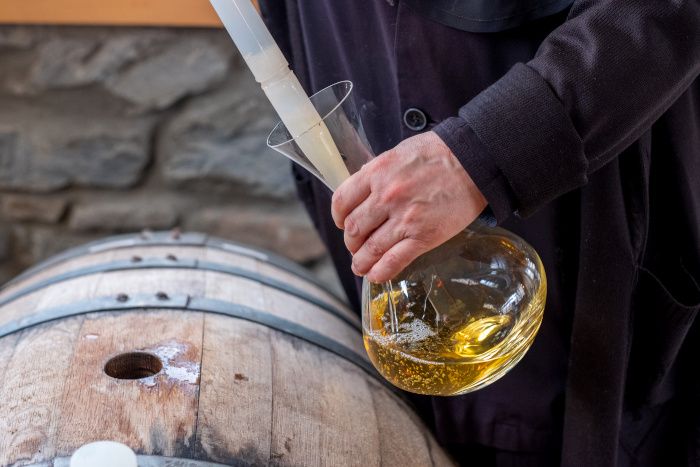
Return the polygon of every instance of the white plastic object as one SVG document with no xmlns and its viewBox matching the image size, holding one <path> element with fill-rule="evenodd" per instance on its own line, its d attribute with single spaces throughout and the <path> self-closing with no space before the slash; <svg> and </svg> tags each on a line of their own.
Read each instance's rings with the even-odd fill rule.
<svg viewBox="0 0 700 467">
<path fill-rule="evenodd" d="M 289 69 L 289 65 L 250 0 L 209 0 L 254 76 L 261 86 L 273 107 L 308 159 L 333 188 L 337 188 L 350 175 L 332 138 L 321 116 L 313 106 L 294 73 Z"/>
<path fill-rule="evenodd" d="M 82 446 L 71 456 L 70 463 L 70 467 L 138 467 L 136 454 L 127 446 L 121 443 L 110 441 L 97 441 Z"/>
</svg>

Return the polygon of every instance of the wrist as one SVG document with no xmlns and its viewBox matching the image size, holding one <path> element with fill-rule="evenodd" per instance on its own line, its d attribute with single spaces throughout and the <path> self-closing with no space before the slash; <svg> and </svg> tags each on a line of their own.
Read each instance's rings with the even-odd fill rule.
<svg viewBox="0 0 700 467">
<path fill-rule="evenodd" d="M 468 175 L 473 184 L 477 187 L 485 202 L 483 211 L 488 214 L 489 223 L 501 223 L 515 211 L 515 205 L 512 191 L 507 181 L 475 134 L 464 119 L 457 117 L 452 117 L 443 121 L 432 129 L 432 130 L 450 150 Z"/>
</svg>

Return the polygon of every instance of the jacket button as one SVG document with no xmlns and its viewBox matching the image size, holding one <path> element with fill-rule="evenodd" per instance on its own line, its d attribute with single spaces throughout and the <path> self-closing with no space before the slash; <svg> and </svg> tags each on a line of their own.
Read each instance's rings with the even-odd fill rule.
<svg viewBox="0 0 700 467">
<path fill-rule="evenodd" d="M 410 129 L 414 131 L 420 131 L 427 127 L 427 118 L 424 112 L 419 109 L 415 108 L 409 108 L 404 112 L 403 119 L 405 125 Z"/>
</svg>

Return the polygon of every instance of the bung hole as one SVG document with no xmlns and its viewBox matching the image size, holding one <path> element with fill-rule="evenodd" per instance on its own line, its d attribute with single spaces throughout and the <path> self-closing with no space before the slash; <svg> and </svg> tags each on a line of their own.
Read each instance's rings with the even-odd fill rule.
<svg viewBox="0 0 700 467">
<path fill-rule="evenodd" d="M 112 358 L 105 364 L 104 371 L 108 376 L 118 379 L 133 380 L 149 377 L 155 375 L 161 371 L 162 367 L 162 363 L 158 357 L 149 353 L 143 352 L 128 352 L 116 356 Z"/>
</svg>

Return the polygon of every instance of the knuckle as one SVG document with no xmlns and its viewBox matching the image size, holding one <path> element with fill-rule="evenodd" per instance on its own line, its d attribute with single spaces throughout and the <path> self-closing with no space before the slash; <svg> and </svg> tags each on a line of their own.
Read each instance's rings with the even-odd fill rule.
<svg viewBox="0 0 700 467">
<path fill-rule="evenodd" d="M 402 256 L 395 252 L 389 251 L 383 256 L 382 261 L 384 268 L 390 271 L 397 271 L 402 269 L 402 265 L 404 260 Z"/>
<path fill-rule="evenodd" d="M 365 176 L 373 176 L 384 171 L 387 165 L 387 159 L 381 155 L 374 159 L 369 163 L 364 165 L 361 170 L 363 170 Z"/>
<path fill-rule="evenodd" d="M 375 239 L 369 238 L 365 243 L 364 247 L 366 248 L 367 252 L 371 257 L 376 258 L 381 257 L 384 251 Z"/>
<path fill-rule="evenodd" d="M 422 210 L 418 207 L 414 205 L 410 205 L 406 210 L 402 218 L 402 223 L 404 226 L 408 226 L 416 224 L 421 218 Z"/>
<path fill-rule="evenodd" d="M 386 152 L 382 154 L 381 154 L 372 161 L 371 163 L 364 166 L 367 170 L 371 172 L 377 169 L 382 168 L 386 166 L 387 158 L 387 154 Z"/>
<path fill-rule="evenodd" d="M 396 227 L 395 231 L 397 235 L 397 238 L 401 240 L 405 239 L 412 238 L 412 233 L 411 229 L 407 226 L 403 224 L 401 224 Z"/>
<path fill-rule="evenodd" d="M 358 243 L 355 238 L 350 237 L 346 234 L 345 236 L 344 234 L 344 242 L 346 247 L 350 252 L 354 254 L 358 249 Z"/>
<path fill-rule="evenodd" d="M 394 163 L 398 153 L 397 148 L 392 149 L 388 150 L 378 156 L 370 163 L 366 165 L 367 169 L 374 174 L 380 174 L 386 172 L 389 168 Z"/>
<path fill-rule="evenodd" d="M 361 255 L 357 255 L 353 257 L 352 262 L 352 267 L 355 272 L 361 274 L 367 271 L 367 262 Z"/>
<path fill-rule="evenodd" d="M 333 219 L 337 226 L 342 228 L 344 221 L 341 215 L 339 202 L 338 202 L 335 193 L 332 198 L 331 211 L 331 215 Z"/>
<path fill-rule="evenodd" d="M 383 191 L 382 198 L 383 202 L 387 204 L 392 204 L 398 201 L 402 197 L 404 192 L 404 188 L 402 184 L 398 183 L 393 183 L 385 188 Z"/>
<path fill-rule="evenodd" d="M 349 214 L 349 216 L 345 218 L 344 223 L 345 237 L 351 237 L 356 236 L 358 232 L 358 225 L 353 216 Z"/>
<path fill-rule="evenodd" d="M 331 204 L 333 211 L 339 211 L 343 208 L 345 200 L 345 196 L 342 189 L 337 189 L 332 193 Z"/>
<path fill-rule="evenodd" d="M 428 207 L 427 203 L 422 201 L 418 201 L 413 203 L 408 207 L 406 212 L 410 215 L 415 218 L 421 217 Z"/>
<path fill-rule="evenodd" d="M 379 165 L 380 164 L 384 165 L 395 155 L 396 151 L 396 146 L 395 148 L 389 149 L 386 151 L 382 153 L 376 158 L 375 159 Z"/>
</svg>

